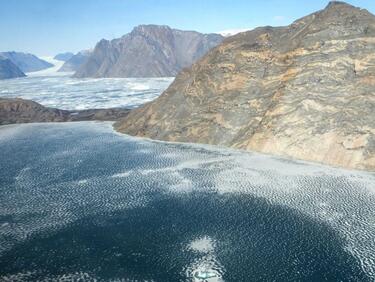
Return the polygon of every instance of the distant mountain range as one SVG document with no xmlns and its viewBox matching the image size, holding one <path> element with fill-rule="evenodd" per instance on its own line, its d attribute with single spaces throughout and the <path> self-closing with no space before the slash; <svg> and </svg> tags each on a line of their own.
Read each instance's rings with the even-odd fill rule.
<svg viewBox="0 0 375 282">
<path fill-rule="evenodd" d="M 141 25 L 136 27 L 129 33 L 120 38 L 109 41 L 102 39 L 96 46 L 94 50 L 84 50 L 75 54 L 68 52 L 57 54 L 53 59 L 65 62 L 58 71 L 61 72 L 75 72 L 74 77 L 80 78 L 83 77 L 169 77 L 174 76 L 185 67 L 188 67 L 202 57 L 208 51 L 222 42 L 224 36 L 217 34 L 204 34 L 193 31 L 184 31 L 171 28 L 167 26 L 151 25 Z M 38 71 L 52 67 L 54 65 L 31 54 L 16 52 L 0 52 L 2 56 L 8 59 L 24 73 Z M 22 75 L 8 62 L 2 61 L 3 76 Z M 5 71 L 6 67 L 11 69 Z"/>
<path fill-rule="evenodd" d="M 13 52 L 0 52 L 0 55 L 11 60 L 23 73 L 38 71 L 48 68 L 53 67 L 53 64 L 47 62 L 43 60 L 32 54 L 12 51 Z"/>
<path fill-rule="evenodd" d="M 67 60 L 66 60 L 64 64 L 58 71 L 61 72 L 74 72 L 78 70 L 78 68 L 84 64 L 91 54 L 93 52 L 90 50 L 83 50 L 72 56 Z"/>
<path fill-rule="evenodd" d="M 7 58 L 0 55 L 0 79 L 7 79 L 21 77 L 27 76 L 11 61 L 11 60 Z"/>
<path fill-rule="evenodd" d="M 209 50 L 222 42 L 223 36 L 216 34 L 203 34 L 193 31 L 184 31 L 171 28 L 167 26 L 151 25 L 141 25 L 136 27 L 129 33 L 120 38 L 109 41 L 102 39 L 96 46 L 93 52 L 87 60 L 77 71 L 74 76 L 79 78 L 84 77 L 163 77 L 174 76 L 185 67 L 188 67 L 202 57 Z"/>
<path fill-rule="evenodd" d="M 56 55 L 54 58 L 55 60 L 64 61 L 64 62 L 67 61 L 73 57 L 75 55 L 71 52 L 64 52 L 66 53 L 61 53 Z"/>
</svg>

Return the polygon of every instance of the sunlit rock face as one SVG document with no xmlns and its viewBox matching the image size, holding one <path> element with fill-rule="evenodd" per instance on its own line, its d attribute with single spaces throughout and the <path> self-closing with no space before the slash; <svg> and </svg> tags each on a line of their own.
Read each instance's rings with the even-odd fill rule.
<svg viewBox="0 0 375 282">
<path fill-rule="evenodd" d="M 264 27 L 230 37 L 190 68 L 181 72 L 170 87 L 157 100 L 131 112 L 127 118 L 116 125 L 118 130 L 130 134 L 164 140 L 216 144 L 309 160 L 350 168 L 375 170 L 375 65 L 375 16 L 366 11 L 341 2 L 331 2 L 325 9 L 300 19 L 286 27 Z"/>
</svg>

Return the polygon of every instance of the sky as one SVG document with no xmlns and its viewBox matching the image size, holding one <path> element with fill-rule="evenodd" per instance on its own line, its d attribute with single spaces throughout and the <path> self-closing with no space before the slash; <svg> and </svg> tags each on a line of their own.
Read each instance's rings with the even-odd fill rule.
<svg viewBox="0 0 375 282">
<path fill-rule="evenodd" d="M 133 27 L 142 24 L 161 24 L 184 30 L 194 30 L 206 33 L 226 31 L 251 29 L 260 26 L 270 25 L 275 26 L 287 25 L 299 18 L 323 8 L 328 4 L 329 0 L 167 0 L 0 0 L 0 51 L 20 51 L 32 53 L 41 56 L 51 56 L 61 52 L 69 51 L 74 52 L 95 47 L 96 43 L 102 38 L 111 39 L 119 37 L 131 31 Z M 347 3 L 364 8 L 375 14 L 375 0 L 348 0 Z"/>
</svg>

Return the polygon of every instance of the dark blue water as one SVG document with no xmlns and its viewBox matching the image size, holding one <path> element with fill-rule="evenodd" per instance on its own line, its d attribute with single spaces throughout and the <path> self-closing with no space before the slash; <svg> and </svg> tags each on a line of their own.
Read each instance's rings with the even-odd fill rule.
<svg viewBox="0 0 375 282">
<path fill-rule="evenodd" d="M 157 143 L 115 134 L 108 123 L 75 123 L 67 124 L 24 125 L 0 127 L 0 201 L 0 280 L 55 280 L 60 279 L 88 281 L 194 281 L 192 277 L 196 270 L 210 270 L 217 276 L 209 281 L 373 281 L 373 227 L 373 174 L 353 173 L 246 153 L 189 145 Z M 352 237 L 360 238 L 361 244 L 354 241 Z M 340 229 L 344 222 L 348 222 L 346 228 Z M 335 197 L 340 198 L 340 203 L 334 203 Z M 357 217 L 348 217 L 354 211 Z M 361 239 L 354 229 L 361 232 Z"/>
</svg>

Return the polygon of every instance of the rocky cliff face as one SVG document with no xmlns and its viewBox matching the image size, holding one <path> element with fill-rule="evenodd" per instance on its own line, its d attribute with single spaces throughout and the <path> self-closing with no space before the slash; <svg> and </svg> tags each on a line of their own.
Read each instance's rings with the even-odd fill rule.
<svg viewBox="0 0 375 282">
<path fill-rule="evenodd" d="M 65 62 L 62 67 L 57 71 L 61 72 L 74 72 L 78 70 L 87 60 L 91 54 L 93 52 L 90 50 L 83 50 L 72 56 L 72 57 L 65 61 Z"/>
<path fill-rule="evenodd" d="M 130 134 L 164 140 L 218 144 L 241 149 L 257 151 L 351 168 L 375 170 L 375 16 L 366 11 L 341 2 L 331 2 L 325 9 L 300 19 L 286 27 L 263 27 L 228 38 L 190 68 L 181 72 L 170 87 L 156 100 L 132 111 L 126 119 L 116 125 L 119 131 Z"/>
<path fill-rule="evenodd" d="M 133 31 L 119 39 L 115 39 L 111 41 L 102 39 L 96 46 L 93 53 L 84 65 L 81 66 L 74 77 L 156 77 L 175 76 L 182 68 L 187 67 L 200 58 L 210 49 L 216 46 L 222 41 L 223 37 L 217 34 L 203 34 L 192 31 L 183 31 L 169 28 L 168 26 L 146 25 L 142 25 L 133 29 Z"/>
<path fill-rule="evenodd" d="M 0 55 L 0 79 L 6 79 L 13 78 L 22 77 L 26 76 L 13 62 L 6 58 Z"/>
<path fill-rule="evenodd" d="M 69 111 L 45 107 L 40 104 L 33 101 L 17 98 L 0 98 L 0 125 L 19 123 L 44 122 L 55 122 L 78 121 L 98 120 L 103 121 L 114 121 L 125 117 L 129 111 L 128 109 L 115 108 L 109 109 L 93 109 L 77 111 Z"/>
<path fill-rule="evenodd" d="M 11 51 L 13 52 L 0 52 L 0 55 L 10 60 L 23 72 L 30 72 L 39 71 L 48 68 L 53 67 L 53 64 L 49 63 L 48 62 L 43 60 L 32 54 L 25 53 L 19 52 L 15 52 Z"/>
</svg>

